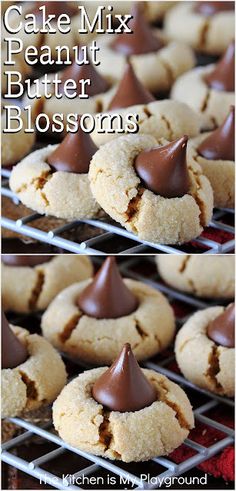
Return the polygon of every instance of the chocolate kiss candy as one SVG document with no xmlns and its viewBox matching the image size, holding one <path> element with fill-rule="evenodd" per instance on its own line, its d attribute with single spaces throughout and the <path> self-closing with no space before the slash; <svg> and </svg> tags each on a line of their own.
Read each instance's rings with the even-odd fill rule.
<svg viewBox="0 0 236 491">
<path fill-rule="evenodd" d="M 2 255 L 2 262 L 7 265 L 10 266 L 27 266 L 31 267 L 48 262 L 53 259 L 54 256 L 46 255 Z"/>
<path fill-rule="evenodd" d="M 207 334 L 209 338 L 217 344 L 226 347 L 231 348 L 235 348 L 235 304 L 230 304 L 224 311 L 224 312 L 214 319 L 209 325 L 207 330 Z"/>
<path fill-rule="evenodd" d="M 92 392 L 93 397 L 96 401 L 112 411 L 126 412 L 137 411 L 149 406 L 157 400 L 157 395 L 155 390 L 141 370 L 132 352 L 130 344 L 126 343 L 118 357 L 112 365 L 96 382 L 93 387 Z"/>
<path fill-rule="evenodd" d="M 59 91 L 60 93 L 64 92 L 64 84 L 66 80 L 70 79 L 74 80 L 77 84 L 77 90 L 71 89 L 71 90 L 67 88 L 67 92 L 75 92 L 78 96 L 80 93 L 79 81 L 82 79 L 90 79 L 92 84 L 86 86 L 86 92 L 89 96 L 93 96 L 102 93 L 106 92 L 110 87 L 108 83 L 97 71 L 94 66 L 91 62 L 86 65 L 78 65 L 75 61 L 63 71 L 61 78 L 62 83 L 60 86 Z"/>
<path fill-rule="evenodd" d="M 82 312 L 87 315 L 99 319 L 113 319 L 125 316 L 130 314 L 138 308 L 138 300 L 126 286 L 120 274 L 114 257 L 108 257 L 105 261 L 92 282 L 84 290 L 80 295 L 77 301 L 77 303 Z"/>
<path fill-rule="evenodd" d="M 200 145 L 198 148 L 198 153 L 207 159 L 214 160 L 229 160 L 234 161 L 235 157 L 235 110 L 234 106 L 231 106 L 230 112 L 221 126 L 210 134 Z"/>
<path fill-rule="evenodd" d="M 55 15 L 56 20 L 61 14 L 66 14 L 70 17 L 74 16 L 74 15 L 78 14 L 78 9 L 74 6 L 72 6 L 69 2 L 53 1 L 46 1 L 42 2 L 34 2 L 35 4 L 34 9 L 27 13 L 32 13 L 37 17 L 42 17 L 43 15 L 42 11 L 38 9 L 40 8 L 39 7 L 45 6 L 45 12 L 47 18 L 50 15 Z"/>
<path fill-rule="evenodd" d="M 194 9 L 194 11 L 203 15 L 207 17 L 221 12 L 227 11 L 234 10 L 234 2 L 230 1 L 198 1 L 197 3 L 196 1 L 196 6 Z"/>
<path fill-rule="evenodd" d="M 71 172 L 78 174 L 84 174 L 88 173 L 90 162 L 97 149 L 96 145 L 93 142 L 89 134 L 83 132 L 80 128 L 77 133 L 70 133 L 66 136 L 62 142 L 56 149 L 47 159 L 47 163 L 51 166 L 58 171 Z"/>
<path fill-rule="evenodd" d="M 232 41 L 223 56 L 220 60 L 216 65 L 213 71 L 206 75 L 205 75 L 204 79 L 208 86 L 216 90 L 221 91 L 234 92 L 235 88 L 235 50 L 234 41 Z"/>
<path fill-rule="evenodd" d="M 109 45 L 112 49 L 126 56 L 143 54 L 157 51 L 163 47 L 164 45 L 163 41 L 155 36 L 152 31 L 142 14 L 140 9 L 136 3 L 132 10 L 133 17 L 129 23 L 129 28 L 134 32 L 130 33 L 123 33 L 116 35 L 114 41 Z"/>
<path fill-rule="evenodd" d="M 118 89 L 109 105 L 109 109 L 125 108 L 139 104 L 147 104 L 155 100 L 151 93 L 143 86 L 136 76 L 132 67 L 129 63 L 125 70 L 125 72 L 118 86 Z"/>
<path fill-rule="evenodd" d="M 21 343 L 17 337 L 13 332 L 10 327 L 4 313 L 2 311 L 2 317 L 1 346 L 2 368 L 14 368 L 25 362 L 28 357 L 28 353 L 26 347 Z"/>
<path fill-rule="evenodd" d="M 166 145 L 142 151 L 136 158 L 134 165 L 138 175 L 149 190 L 166 198 L 171 198 L 180 197 L 184 195 L 188 192 L 190 184 L 186 160 L 186 152 L 188 137 L 184 136 L 175 141 L 171 142 Z"/>
</svg>

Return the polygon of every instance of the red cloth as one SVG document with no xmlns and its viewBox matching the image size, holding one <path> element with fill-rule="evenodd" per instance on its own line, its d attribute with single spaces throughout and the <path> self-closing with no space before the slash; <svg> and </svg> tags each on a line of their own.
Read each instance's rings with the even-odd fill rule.
<svg viewBox="0 0 236 491">
<path fill-rule="evenodd" d="M 233 445 L 228 445 L 223 451 L 197 466 L 202 471 L 210 474 L 216 478 L 220 477 L 227 481 L 234 481 L 234 449 Z M 190 439 L 206 447 L 208 447 L 227 436 L 220 431 L 197 421 L 196 427 L 190 432 Z M 170 454 L 170 458 L 177 463 L 181 463 L 197 453 L 189 447 L 183 444 Z M 233 418 L 229 415 L 223 413 L 224 409 L 219 408 L 209 413 L 209 417 L 233 429 L 234 423 Z"/>
<path fill-rule="evenodd" d="M 226 481 L 234 481 L 234 450 L 233 446 L 228 446 L 219 454 L 198 465 L 197 468 L 217 478 L 221 477 Z M 188 447 L 182 445 L 182 446 L 175 450 L 170 456 L 175 463 L 180 463 L 193 456 L 195 452 Z"/>
</svg>

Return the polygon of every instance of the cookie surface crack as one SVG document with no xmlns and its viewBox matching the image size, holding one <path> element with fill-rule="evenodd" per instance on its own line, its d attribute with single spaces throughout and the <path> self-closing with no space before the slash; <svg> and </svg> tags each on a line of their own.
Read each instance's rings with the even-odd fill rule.
<svg viewBox="0 0 236 491">
<path fill-rule="evenodd" d="M 184 273 L 184 272 L 186 269 L 188 265 L 191 258 L 191 256 L 189 255 L 187 256 L 183 259 L 183 260 L 181 265 L 178 271 L 180 272 L 178 273 Z"/>
<path fill-rule="evenodd" d="M 200 108 L 200 112 L 204 113 L 207 110 L 210 96 L 210 91 L 208 88 L 206 95 L 204 99 L 201 107 Z"/>
<path fill-rule="evenodd" d="M 77 326 L 80 319 L 82 317 L 81 314 L 75 314 L 68 322 L 65 326 L 62 333 L 61 332 L 59 336 L 60 340 L 63 344 L 70 338 L 73 331 Z"/>
<path fill-rule="evenodd" d="M 100 424 L 99 429 L 99 441 L 103 446 L 104 444 L 104 451 L 106 451 L 110 448 L 110 444 L 112 440 L 113 436 L 110 429 L 110 423 L 109 419 L 110 413 L 111 412 L 103 410 L 103 422 Z"/>
<path fill-rule="evenodd" d="M 200 32 L 199 43 L 199 45 L 200 49 L 204 49 L 206 46 L 207 37 L 210 26 L 210 23 L 208 19 L 206 19 L 204 23 Z"/>
<path fill-rule="evenodd" d="M 189 430 L 190 426 L 186 420 L 178 404 L 170 400 L 169 401 L 168 395 L 169 391 L 165 384 L 165 382 L 160 380 L 161 381 L 158 381 L 159 390 L 161 387 L 161 390 L 158 395 L 159 400 L 164 403 L 168 406 L 175 412 L 175 416 L 181 428 Z"/>
<path fill-rule="evenodd" d="M 193 189 L 191 193 L 199 209 L 200 213 L 199 217 L 199 221 L 200 225 L 204 227 L 206 225 L 205 222 L 204 218 L 205 214 L 204 207 L 205 207 L 205 203 L 201 198 L 199 195 L 199 191 L 203 189 L 202 188 L 201 183 L 199 178 L 199 174 L 195 172 L 191 169 L 192 173 L 193 173 L 197 190 Z"/>
<path fill-rule="evenodd" d="M 209 367 L 205 375 L 215 387 L 218 391 L 222 391 L 223 389 L 220 383 L 218 382 L 217 377 L 218 373 L 220 372 L 219 357 L 218 347 L 214 344 L 209 355 L 208 361 L 209 363 Z"/>
<path fill-rule="evenodd" d="M 27 400 L 38 400 L 38 392 L 35 385 L 35 382 L 29 379 L 29 377 L 24 372 L 20 371 L 19 372 L 19 373 L 23 382 L 26 386 L 26 392 Z"/>
<path fill-rule="evenodd" d="M 179 425 L 182 429 L 186 429 L 189 430 L 190 428 L 190 426 L 186 420 L 179 406 L 175 403 L 167 398 L 165 398 L 163 402 L 164 402 L 175 412 L 175 416 L 179 424 Z"/>
<path fill-rule="evenodd" d="M 138 320 L 135 320 L 135 328 L 140 337 L 144 340 L 145 338 L 149 337 L 147 333 L 144 330 L 140 324 Z"/>
<path fill-rule="evenodd" d="M 144 189 L 142 188 L 138 188 L 137 191 L 137 195 L 131 199 L 128 205 L 126 212 L 127 220 L 128 222 L 133 220 L 133 219 L 137 214 L 139 212 L 139 208 L 141 199 L 144 192 Z"/>
<path fill-rule="evenodd" d="M 35 286 L 32 291 L 31 296 L 29 300 L 29 310 L 32 311 L 35 309 L 40 295 L 42 291 L 45 279 L 44 272 L 42 271 L 37 271 L 37 278 Z"/>
</svg>

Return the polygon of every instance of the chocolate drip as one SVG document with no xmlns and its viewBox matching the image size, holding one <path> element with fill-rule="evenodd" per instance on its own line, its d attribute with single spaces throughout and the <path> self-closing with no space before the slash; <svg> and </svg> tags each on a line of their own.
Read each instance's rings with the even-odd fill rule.
<svg viewBox="0 0 236 491">
<path fill-rule="evenodd" d="M 122 412 L 131 412 L 138 411 L 147 407 L 157 400 L 157 395 L 155 389 L 144 375 L 139 366 L 132 352 L 130 344 L 126 343 L 118 357 L 112 365 L 95 383 L 92 390 L 92 394 L 95 400 L 110 410 Z"/>
<path fill-rule="evenodd" d="M 210 323 L 208 327 L 207 332 L 208 337 L 218 345 L 230 348 L 235 348 L 235 304 L 230 304 L 224 311 L 224 312 L 217 317 Z"/>
<path fill-rule="evenodd" d="M 132 10 L 132 15 L 133 17 L 129 23 L 129 27 L 134 32 L 130 33 L 123 33 L 116 35 L 114 41 L 109 45 L 113 50 L 118 52 L 126 56 L 136 55 L 149 53 L 158 51 L 160 49 L 164 46 L 164 42 L 161 39 L 154 35 L 152 30 L 149 26 L 147 22 L 142 14 L 141 9 L 136 2 Z"/>
<path fill-rule="evenodd" d="M 52 255 L 38 255 L 34 254 L 36 255 L 2 255 L 2 262 L 7 265 L 10 266 L 25 266 L 32 267 L 37 265 L 46 263 L 52 260 L 54 256 Z"/>
<path fill-rule="evenodd" d="M 234 92 L 235 88 L 235 48 L 234 41 L 232 41 L 223 56 L 220 60 L 216 65 L 212 72 L 211 72 L 203 77 L 208 86 L 211 88 L 219 91 Z"/>
<path fill-rule="evenodd" d="M 194 12 L 199 13 L 206 17 L 223 12 L 227 11 L 231 11 L 234 10 L 234 2 L 232 1 L 197 1 L 194 9 Z"/>
<path fill-rule="evenodd" d="M 118 86 L 117 90 L 111 102 L 110 101 L 109 109 L 112 110 L 121 108 L 125 108 L 139 104 L 147 104 L 151 102 L 155 101 L 155 99 L 152 95 L 141 83 L 136 76 L 132 67 L 129 63 L 125 70 L 123 77 L 120 82 Z"/>
<path fill-rule="evenodd" d="M 138 175 L 146 187 L 153 192 L 166 198 L 174 198 L 184 196 L 189 190 L 190 184 L 186 160 L 186 152 L 188 137 L 184 136 L 175 141 L 171 142 L 166 145 L 142 151 L 136 158 L 134 165 Z"/>
<path fill-rule="evenodd" d="M 1 350 L 2 364 L 2 368 L 6 369 L 9 368 L 14 368 L 20 365 L 26 361 L 28 357 L 28 353 L 26 348 L 13 332 L 9 325 L 4 313 L 2 312 L 2 320 L 1 343 Z"/>
<path fill-rule="evenodd" d="M 75 61 L 62 72 L 61 79 L 61 84 L 59 88 L 59 93 L 64 93 L 64 84 L 69 78 L 75 81 L 77 85 L 77 90 L 67 88 L 67 91 L 69 94 L 74 92 L 78 95 L 80 94 L 80 90 L 79 81 L 83 79 L 88 79 L 91 81 L 91 85 L 86 85 L 86 94 L 89 96 L 94 96 L 105 92 L 109 89 L 109 85 L 107 81 L 99 74 L 92 63 L 87 64 L 79 65 Z"/>
<path fill-rule="evenodd" d="M 77 133 L 70 133 L 66 136 L 62 142 L 53 152 L 48 158 L 47 161 L 48 164 L 58 171 L 70 172 L 78 174 L 87 174 L 89 169 L 90 162 L 97 149 L 96 145 L 93 142 L 89 134 L 83 132 L 81 128 L 80 128 Z"/>
<path fill-rule="evenodd" d="M 228 115 L 222 125 L 214 131 L 202 142 L 198 148 L 198 153 L 205 158 L 211 160 L 226 160 L 235 161 L 235 110 L 234 106 L 231 106 L 230 111 Z"/>
<path fill-rule="evenodd" d="M 113 319 L 129 315 L 137 309 L 138 305 L 138 300 L 125 284 L 120 274 L 114 256 L 107 258 L 91 283 L 81 293 L 77 301 L 78 306 L 83 313 L 89 316 L 100 319 Z"/>
</svg>

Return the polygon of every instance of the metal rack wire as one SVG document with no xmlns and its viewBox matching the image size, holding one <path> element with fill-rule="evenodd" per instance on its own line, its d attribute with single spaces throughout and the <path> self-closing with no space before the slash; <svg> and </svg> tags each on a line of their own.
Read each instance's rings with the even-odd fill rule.
<svg viewBox="0 0 236 491">
<path fill-rule="evenodd" d="M 125 489 L 155 489 L 159 487 L 160 480 L 167 477 L 180 476 L 221 451 L 229 445 L 233 444 L 235 431 L 214 419 L 209 412 L 223 406 L 223 407 L 234 408 L 233 400 L 213 394 L 194 385 L 169 366 L 174 359 L 173 351 L 156 358 L 148 361 L 142 365 L 157 371 L 165 375 L 182 386 L 188 395 L 194 393 L 199 402 L 194 411 L 196 425 L 200 423 L 220 431 L 223 437 L 207 448 L 193 440 L 190 433 L 184 444 L 194 451 L 194 455 L 177 465 L 169 456 L 152 459 L 152 474 L 156 480 L 155 484 L 146 482 L 140 479 L 140 467 L 135 467 L 131 464 L 123 464 L 118 461 L 112 461 L 95 456 L 74 448 L 62 441 L 53 431 L 52 422 L 43 427 L 20 418 L 11 418 L 10 421 L 26 431 L 2 445 L 2 460 L 6 463 L 58 489 L 66 489 L 71 490 L 84 489 L 83 485 L 78 484 L 78 480 L 84 476 L 99 476 L 102 472 L 125 482 Z M 189 314 L 183 317 L 177 315 L 177 326 L 181 326 L 186 320 L 190 313 L 216 303 L 199 299 L 189 295 L 178 292 L 164 284 L 157 275 L 152 256 L 139 258 L 134 256 L 125 258 L 120 264 L 121 273 L 125 276 L 140 280 L 165 293 L 174 307 L 180 303 Z M 35 435 L 40 436 L 43 442 L 52 442 L 56 448 L 39 456 L 38 458 L 28 461 L 14 454 L 14 448 L 32 440 Z M 63 467 L 60 478 L 51 471 L 49 463 L 61 455 L 66 455 L 66 453 L 78 456 L 78 470 L 68 477 L 63 478 Z M 81 458 L 86 459 L 86 463 L 81 464 Z M 113 489 L 108 485 L 105 489 Z M 101 489 L 95 485 L 94 489 Z M 139 267 L 142 263 L 141 273 Z M 49 468 L 45 469 L 45 464 Z"/>
<path fill-rule="evenodd" d="M 233 223 L 233 215 L 234 211 L 230 209 L 216 209 L 208 228 L 203 233 L 200 237 L 189 243 L 179 247 L 175 246 L 157 244 L 140 240 L 138 237 L 107 218 L 104 220 L 100 219 L 80 220 L 68 222 L 57 228 L 52 229 L 47 232 L 34 227 L 37 221 L 43 217 L 36 212 L 15 220 L 7 217 L 2 217 L 1 223 L 2 227 L 37 240 L 60 248 L 73 253 L 82 254 L 92 254 L 101 255 L 107 252 L 112 253 L 126 254 L 153 253 L 157 252 L 181 254 L 186 252 L 212 254 L 222 254 L 234 251 L 234 226 L 229 221 Z M 2 185 L 1 190 L 2 196 L 9 198 L 14 202 L 17 207 L 19 200 L 9 188 L 9 182 L 10 170 L 2 169 Z M 78 231 L 85 224 L 89 227 L 92 232 L 89 238 L 80 242 L 74 239 L 75 231 Z M 224 235 L 223 240 L 218 241 L 215 236 L 217 232 Z M 72 232 L 69 239 L 62 236 L 66 232 Z"/>
</svg>

